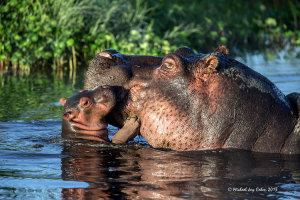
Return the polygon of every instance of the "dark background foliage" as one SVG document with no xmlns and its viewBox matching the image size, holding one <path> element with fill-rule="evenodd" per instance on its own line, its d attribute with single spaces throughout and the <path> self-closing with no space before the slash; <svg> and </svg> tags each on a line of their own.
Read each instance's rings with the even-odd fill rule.
<svg viewBox="0 0 300 200">
<path fill-rule="evenodd" d="M 123 53 L 134 54 L 164 55 L 181 46 L 188 46 L 198 51 L 207 52 L 212 50 L 221 44 L 227 45 L 231 51 L 235 52 L 245 48 L 256 50 L 260 48 L 271 47 L 277 47 L 281 48 L 287 45 L 300 46 L 300 2 L 291 0 L 254 0 L 250 1 L 236 0 L 194 1 L 175 0 L 171 1 L 121 0 L 108 1 L 104 0 L 5 0 L 0 3 L 0 57 L 1 67 L 6 66 L 18 67 L 26 71 L 33 70 L 42 66 L 56 70 L 65 66 L 73 70 L 78 63 L 84 63 L 93 57 L 96 53 L 108 48 L 114 48 Z"/>
</svg>

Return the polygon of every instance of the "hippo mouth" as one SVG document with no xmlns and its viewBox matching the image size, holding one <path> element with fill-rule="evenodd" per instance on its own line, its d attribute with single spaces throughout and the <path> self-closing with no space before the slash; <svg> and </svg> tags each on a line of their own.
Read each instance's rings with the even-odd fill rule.
<svg viewBox="0 0 300 200">
<path fill-rule="evenodd" d="M 99 122 L 98 124 L 92 125 L 86 125 L 78 122 L 72 121 L 70 121 L 72 127 L 76 132 L 77 133 L 85 135 L 97 136 L 98 137 L 105 138 L 105 140 L 108 136 L 108 123 L 103 121 Z"/>
</svg>

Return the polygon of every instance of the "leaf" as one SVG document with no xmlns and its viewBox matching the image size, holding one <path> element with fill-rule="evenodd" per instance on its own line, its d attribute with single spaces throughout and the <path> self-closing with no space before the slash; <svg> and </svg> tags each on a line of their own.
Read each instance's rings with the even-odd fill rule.
<svg viewBox="0 0 300 200">
<path fill-rule="evenodd" d="M 272 26 L 276 26 L 277 24 L 276 19 L 272 18 L 268 17 L 270 18 L 267 18 L 265 22 L 267 24 L 265 25 Z"/>
<path fill-rule="evenodd" d="M 74 39 L 68 39 L 67 42 L 67 46 L 70 47 L 74 45 Z"/>
<path fill-rule="evenodd" d="M 214 39 L 215 38 L 219 35 L 218 34 L 216 31 L 211 31 L 210 33 L 212 38 Z"/>
<path fill-rule="evenodd" d="M 6 56 L 2 54 L 0 56 L 0 61 L 4 61 L 6 58 Z"/>
<path fill-rule="evenodd" d="M 31 40 L 34 42 L 38 41 L 38 35 L 34 34 L 31 36 Z"/>
<path fill-rule="evenodd" d="M 220 40 L 222 44 L 226 44 L 227 42 L 227 38 L 223 36 L 221 36 Z"/>
<path fill-rule="evenodd" d="M 14 39 L 18 41 L 21 40 L 21 36 L 17 35 L 16 36 L 15 34 Z"/>
</svg>

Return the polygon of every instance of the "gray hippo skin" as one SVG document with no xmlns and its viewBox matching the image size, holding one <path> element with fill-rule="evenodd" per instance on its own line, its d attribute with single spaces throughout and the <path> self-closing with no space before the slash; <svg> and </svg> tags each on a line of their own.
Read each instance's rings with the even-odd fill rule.
<svg viewBox="0 0 300 200">
<path fill-rule="evenodd" d="M 107 128 L 107 123 L 123 128 L 119 130 L 115 143 L 122 142 L 129 140 L 137 134 L 139 130 L 139 122 L 136 116 L 126 109 L 128 91 L 123 87 L 133 80 L 137 80 L 146 81 L 152 78 L 152 73 L 161 63 L 162 57 L 147 56 L 139 55 L 129 55 L 121 54 L 117 51 L 112 49 L 108 49 L 96 55 L 91 61 L 85 77 L 84 89 L 69 99 L 63 98 L 60 99 L 61 104 L 64 105 L 62 125 L 62 137 L 79 137 L 87 139 L 91 139 L 101 141 L 108 141 Z M 125 139 L 121 139 L 124 132 L 125 134 Z M 130 132 L 134 136 L 129 136 Z"/>
<path fill-rule="evenodd" d="M 131 96 L 143 95 L 137 100 L 131 101 L 129 109 L 134 111 L 141 121 L 140 132 L 153 147 L 166 148 L 177 150 L 201 150 L 208 149 L 229 148 L 250 150 L 258 152 L 279 153 L 300 153 L 299 138 L 299 94 L 295 93 L 292 98 L 285 97 L 279 89 L 266 78 L 239 62 L 226 56 L 227 52 L 226 47 L 221 47 L 211 54 L 190 54 L 184 56 L 176 52 L 165 56 L 160 67 L 155 70 L 151 82 L 143 88 L 137 83 L 132 82 Z"/>
<path fill-rule="evenodd" d="M 259 152 L 293 154 L 300 153 L 299 134 L 299 104 L 300 94 L 296 92 L 285 97 L 280 90 L 266 78 L 236 60 L 227 57 L 227 49 L 221 46 L 214 52 L 210 54 L 195 54 L 189 48 L 181 48 L 174 52 L 165 56 L 161 64 L 152 74 L 152 78 L 146 79 L 132 78 L 124 87 L 129 93 L 123 108 L 130 115 L 135 115 L 141 120 L 140 133 L 154 148 L 166 148 L 183 151 L 215 149 L 243 149 Z M 122 133 L 122 138 L 118 133 L 114 138 L 120 141 L 127 142 L 126 133 Z"/>
</svg>

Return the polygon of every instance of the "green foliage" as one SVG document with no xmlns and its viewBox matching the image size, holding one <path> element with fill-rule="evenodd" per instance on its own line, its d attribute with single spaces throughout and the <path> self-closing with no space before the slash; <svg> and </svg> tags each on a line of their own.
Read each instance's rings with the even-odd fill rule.
<svg viewBox="0 0 300 200">
<path fill-rule="evenodd" d="M 288 43 L 295 45 L 300 45 L 300 32 L 299 28 L 300 14 L 300 2 L 294 1 L 263 0 L 247 1 L 237 0 L 193 1 L 173 0 L 175 1 L 117 0 L 110 1 L 102 0 L 8 0 L 0 3 L 0 61 L 27 66 L 40 66 L 46 64 L 52 64 L 54 70 L 68 62 L 86 61 L 90 59 L 98 52 L 108 48 L 114 48 L 123 53 L 140 54 L 163 55 L 181 46 L 188 46 L 205 52 L 210 51 L 221 44 L 226 44 L 232 49 L 256 44 L 256 48 L 266 45 L 280 45 Z M 76 62 L 69 65 L 76 67 Z"/>
</svg>

